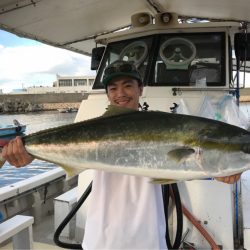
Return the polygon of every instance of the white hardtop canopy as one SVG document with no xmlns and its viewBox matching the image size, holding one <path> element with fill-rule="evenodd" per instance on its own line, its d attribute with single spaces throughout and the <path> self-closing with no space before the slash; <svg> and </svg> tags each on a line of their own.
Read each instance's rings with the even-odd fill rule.
<svg viewBox="0 0 250 250">
<path fill-rule="evenodd" d="M 100 35 L 110 33 L 125 27 L 131 26 L 131 15 L 140 12 L 148 12 L 153 15 L 162 12 L 174 12 L 181 16 L 226 20 L 250 21 L 250 4 L 249 0 L 211 0 L 207 1 L 193 0 L 97 0 L 0 0 L 0 28 L 23 37 L 29 38 L 51 45 L 74 51 L 86 55 L 90 55 L 92 50 L 96 46 L 95 38 Z"/>
</svg>

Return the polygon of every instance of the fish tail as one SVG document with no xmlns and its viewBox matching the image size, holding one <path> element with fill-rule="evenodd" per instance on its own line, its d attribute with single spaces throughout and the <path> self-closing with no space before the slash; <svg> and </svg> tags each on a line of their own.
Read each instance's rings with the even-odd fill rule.
<svg viewBox="0 0 250 250">
<path fill-rule="evenodd" d="M 6 160 L 2 157 L 2 150 L 5 145 L 8 144 L 9 140 L 1 139 L 0 140 L 0 168 L 3 166 Z"/>
</svg>

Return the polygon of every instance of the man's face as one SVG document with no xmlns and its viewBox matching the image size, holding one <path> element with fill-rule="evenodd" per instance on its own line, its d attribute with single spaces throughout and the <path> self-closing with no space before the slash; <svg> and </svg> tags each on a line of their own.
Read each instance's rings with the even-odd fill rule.
<svg viewBox="0 0 250 250">
<path fill-rule="evenodd" d="M 110 102 L 110 104 L 122 107 L 124 107 L 138 110 L 139 101 L 139 97 L 140 97 L 142 93 L 143 87 L 138 84 L 137 80 L 134 79 L 130 77 L 120 77 L 113 79 L 109 84 L 107 88 L 107 95 Z"/>
</svg>

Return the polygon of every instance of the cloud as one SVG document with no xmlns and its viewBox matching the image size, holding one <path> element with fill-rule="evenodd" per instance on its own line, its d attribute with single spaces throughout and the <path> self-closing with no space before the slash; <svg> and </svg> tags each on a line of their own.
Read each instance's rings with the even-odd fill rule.
<svg viewBox="0 0 250 250">
<path fill-rule="evenodd" d="M 71 75 L 69 76 L 84 75 L 95 75 L 95 71 L 90 71 L 90 63 L 91 59 L 89 57 L 65 50 L 42 44 L 24 46 L 6 47 L 0 44 L 0 89 L 9 90 L 16 88 L 21 88 L 23 84 L 25 87 L 37 85 L 41 85 L 52 86 L 52 82 L 56 79 L 56 74 L 64 76 Z"/>
</svg>

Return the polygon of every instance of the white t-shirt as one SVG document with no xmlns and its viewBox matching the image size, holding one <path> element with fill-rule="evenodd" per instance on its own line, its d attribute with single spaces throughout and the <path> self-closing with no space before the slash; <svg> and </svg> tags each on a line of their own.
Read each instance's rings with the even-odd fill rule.
<svg viewBox="0 0 250 250">
<path fill-rule="evenodd" d="M 162 195 L 161 186 L 150 183 L 150 179 L 145 177 L 138 177 L 120 174 L 103 172 L 95 170 L 91 195 L 91 203 L 88 209 L 87 219 L 85 227 L 85 233 L 82 245 L 84 250 L 101 249 L 167 249 L 165 238 L 165 232 L 166 228 Z"/>
</svg>

